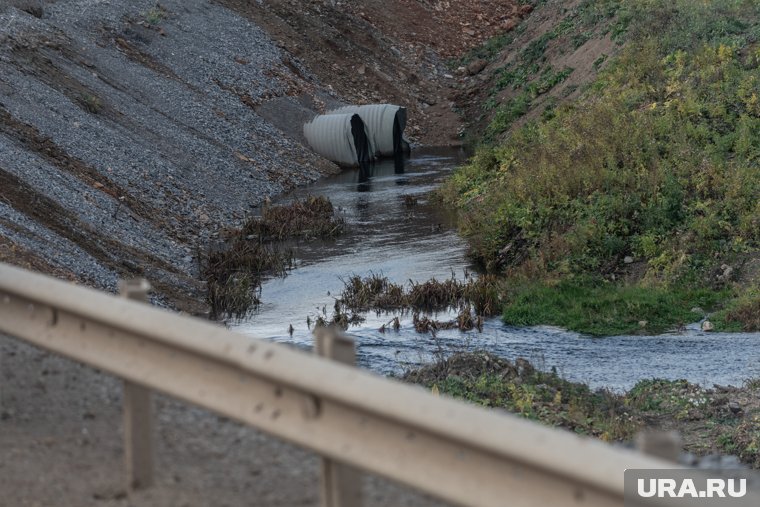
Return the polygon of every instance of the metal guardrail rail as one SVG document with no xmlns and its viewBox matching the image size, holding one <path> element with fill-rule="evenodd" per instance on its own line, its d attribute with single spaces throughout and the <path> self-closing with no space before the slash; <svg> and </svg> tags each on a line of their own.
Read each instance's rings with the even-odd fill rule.
<svg viewBox="0 0 760 507">
<path fill-rule="evenodd" d="M 452 503 L 476 506 L 531 506 L 564 505 L 603 506 L 623 504 L 623 473 L 626 468 L 675 468 L 672 463 L 531 422 L 509 414 L 483 409 L 450 399 L 355 368 L 280 345 L 239 335 L 212 323 L 175 314 L 126 298 L 120 298 L 0 263 L 0 331 L 120 377 L 131 385 L 161 392 L 237 420 L 315 452 L 326 458 L 395 480 Z"/>
</svg>

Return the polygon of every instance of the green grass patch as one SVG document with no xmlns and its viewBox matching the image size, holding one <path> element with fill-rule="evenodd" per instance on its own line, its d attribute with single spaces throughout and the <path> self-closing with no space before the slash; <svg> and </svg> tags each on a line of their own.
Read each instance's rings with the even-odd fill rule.
<svg viewBox="0 0 760 507">
<path fill-rule="evenodd" d="M 535 283 L 517 291 L 505 309 L 503 315 L 505 323 L 518 326 L 526 326 L 546 324 L 553 325 L 593 336 L 605 336 L 631 334 L 655 334 L 665 332 L 700 319 L 701 315 L 691 311 L 693 307 L 712 308 L 726 293 L 707 290 L 670 290 L 612 283 L 599 279 L 589 279 L 569 278 L 552 284 L 543 282 Z"/>
<path fill-rule="evenodd" d="M 523 92 L 497 108 L 496 112 L 486 130 L 485 137 L 489 141 L 494 139 L 501 134 L 507 131 L 513 123 L 528 112 L 533 101 L 533 97 L 531 93 Z"/>
<path fill-rule="evenodd" d="M 144 18 L 146 23 L 150 25 L 157 25 L 168 16 L 168 12 L 163 6 L 157 5 L 144 13 Z"/>
<path fill-rule="evenodd" d="M 565 380 L 554 372 L 544 372 L 536 369 L 525 359 L 517 359 L 514 363 L 487 353 L 458 354 L 410 372 L 405 375 L 404 380 L 424 385 L 436 392 L 464 400 L 481 406 L 504 409 L 551 426 L 564 427 L 579 434 L 596 436 L 606 441 L 629 440 L 640 426 L 640 422 L 630 416 L 624 397 L 605 390 L 592 390 L 586 385 Z"/>
</svg>

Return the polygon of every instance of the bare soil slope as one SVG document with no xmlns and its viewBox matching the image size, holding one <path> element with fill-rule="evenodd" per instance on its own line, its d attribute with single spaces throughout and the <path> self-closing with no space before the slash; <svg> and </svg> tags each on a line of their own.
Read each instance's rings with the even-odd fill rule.
<svg viewBox="0 0 760 507">
<path fill-rule="evenodd" d="M 352 103 L 388 102 L 402 104 L 409 108 L 410 127 L 408 134 L 411 139 L 429 145 L 446 145 L 461 142 L 462 114 L 454 100 L 461 82 L 451 73 L 449 62 L 517 23 L 533 9 L 516 1 L 476 0 L 431 1 L 427 0 L 370 0 L 355 2 L 277 0 L 260 3 L 243 0 L 215 0 L 252 20 L 265 29 L 281 46 L 318 76 L 321 82 L 326 83 L 345 100 Z"/>
</svg>

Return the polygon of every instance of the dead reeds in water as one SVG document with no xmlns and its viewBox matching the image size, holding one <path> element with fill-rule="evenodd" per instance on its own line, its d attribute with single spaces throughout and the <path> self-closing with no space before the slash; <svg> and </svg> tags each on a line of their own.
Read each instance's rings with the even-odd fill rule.
<svg viewBox="0 0 760 507">
<path fill-rule="evenodd" d="M 336 237 L 344 231 L 345 222 L 342 218 L 335 216 L 334 208 L 329 198 L 322 196 L 310 196 L 303 200 L 298 200 L 286 205 L 265 206 L 260 217 L 253 217 L 244 224 L 241 233 L 245 236 L 255 235 L 264 240 L 282 240 L 294 238 L 310 239 Z"/>
<path fill-rule="evenodd" d="M 497 314 L 500 310 L 500 294 L 497 277 L 485 275 L 463 281 L 453 277 L 443 281 L 433 279 L 421 283 L 410 280 L 407 287 L 389 281 L 387 277 L 377 274 L 372 274 L 366 277 L 355 275 L 344 280 L 344 288 L 338 301 L 344 309 L 359 312 L 374 310 L 379 311 L 404 310 L 421 311 L 441 311 L 451 309 L 462 309 L 470 305 L 475 314 L 486 317 Z"/>
<path fill-rule="evenodd" d="M 345 224 L 343 219 L 335 216 L 333 205 L 328 198 L 320 196 L 295 201 L 287 205 L 265 206 L 260 217 L 254 217 L 246 221 L 242 228 L 228 232 L 226 243 L 212 247 L 201 262 L 201 274 L 207 282 L 207 298 L 214 319 L 229 316 L 242 319 L 253 308 L 258 305 L 262 280 L 267 277 L 284 276 L 295 266 L 292 250 L 285 248 L 281 242 L 293 238 L 305 240 L 334 237 L 344 232 Z"/>
<path fill-rule="evenodd" d="M 207 283 L 207 297 L 214 319 L 227 315 L 242 319 L 249 310 L 259 304 L 259 297 L 262 279 L 267 276 L 283 276 L 295 265 L 291 251 L 282 251 L 275 246 L 263 244 L 256 241 L 238 238 L 230 243 L 210 250 L 205 261 L 202 274 Z"/>
<path fill-rule="evenodd" d="M 484 316 L 474 314 L 470 305 L 466 305 L 460 309 L 456 318 L 452 320 L 442 321 L 434 319 L 428 316 L 422 315 L 418 312 L 413 312 L 413 324 L 416 332 L 421 333 L 429 333 L 435 336 L 439 330 L 456 329 L 463 331 L 469 331 L 476 328 L 480 333 L 483 330 Z"/>
<path fill-rule="evenodd" d="M 369 311 L 386 312 L 412 312 L 415 331 L 434 333 L 442 329 L 459 329 L 465 331 L 476 328 L 481 331 L 484 318 L 497 314 L 500 310 L 500 293 L 497 278 L 487 275 L 462 281 L 453 277 L 442 281 L 434 279 L 420 283 L 409 280 L 407 287 L 391 282 L 388 278 L 378 274 L 372 274 L 366 277 L 354 276 L 344 280 L 344 288 L 340 297 L 336 302 L 336 314 L 352 314 Z M 458 310 L 457 318 L 450 321 L 439 321 L 420 313 L 452 310 Z M 398 316 L 393 321 L 394 329 L 398 330 Z M 384 333 L 390 326 L 386 324 L 379 329 Z"/>
</svg>

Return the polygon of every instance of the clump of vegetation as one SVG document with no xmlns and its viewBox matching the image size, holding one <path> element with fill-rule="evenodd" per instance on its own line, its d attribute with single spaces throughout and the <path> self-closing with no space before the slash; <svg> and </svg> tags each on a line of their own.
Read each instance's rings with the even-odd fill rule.
<svg viewBox="0 0 760 507">
<path fill-rule="evenodd" d="M 284 276 L 293 266 L 293 257 L 290 251 L 284 252 L 274 246 L 263 244 L 255 240 L 248 240 L 239 237 L 222 247 L 211 250 L 205 259 L 202 274 L 207 283 L 208 300 L 214 318 L 226 315 L 242 318 L 249 310 L 260 302 L 257 294 L 260 290 L 262 279 L 266 276 Z"/>
<path fill-rule="evenodd" d="M 290 238 L 302 238 L 309 239 L 334 237 L 344 233 L 345 221 L 341 218 L 336 216 L 334 208 L 329 198 L 322 196 L 310 196 L 303 200 L 298 200 L 286 205 L 264 206 L 260 217 L 253 217 L 244 224 L 241 233 L 245 236 L 255 235 L 264 240 L 282 240 Z"/>
<path fill-rule="evenodd" d="M 453 277 L 443 281 L 432 279 L 422 283 L 410 281 L 406 287 L 389 281 L 387 277 L 377 274 L 373 274 L 366 277 L 355 275 L 344 281 L 344 288 L 337 302 L 341 307 L 354 312 L 363 312 L 371 310 L 388 311 L 398 310 L 427 311 L 437 311 L 452 309 L 472 308 L 476 315 L 488 316 L 497 314 L 501 306 L 499 300 L 498 279 L 487 275 L 462 281 Z"/>
<path fill-rule="evenodd" d="M 751 417 L 747 418 L 729 431 L 723 434 L 724 438 L 723 443 L 725 449 L 729 452 L 736 453 L 741 460 L 754 468 L 760 468 L 760 414 L 753 414 Z"/>
<path fill-rule="evenodd" d="M 212 318 L 218 318 L 224 315 L 229 315 L 238 318 L 244 317 L 251 309 L 261 303 L 258 295 L 260 288 L 260 278 L 252 274 L 240 272 L 236 272 L 218 278 L 214 275 L 207 275 L 207 299 L 212 312 Z"/>
<path fill-rule="evenodd" d="M 760 52 L 760 6 L 751 2 L 702 2 L 651 0 L 628 2 L 606 0 L 584 15 L 611 20 L 614 37 L 627 43 L 617 56 L 609 59 L 598 78 L 576 103 L 557 106 L 551 114 L 514 130 L 500 145 L 482 146 L 475 157 L 452 178 L 442 192 L 445 198 L 459 207 L 461 231 L 468 237 L 474 258 L 491 271 L 540 282 L 590 274 L 600 285 L 604 279 L 636 298 L 653 296 L 651 290 L 632 295 L 629 284 L 672 290 L 722 289 L 727 283 L 712 276 L 716 267 L 757 251 L 760 246 Z M 512 108 L 509 104 L 497 113 L 485 137 L 490 138 L 510 125 L 525 107 Z M 538 62 L 544 40 L 536 40 L 519 60 L 525 64 Z M 686 316 L 679 311 L 665 318 L 659 327 L 670 327 Z M 654 322 L 658 318 L 631 312 L 629 318 Z M 670 304 L 669 299 L 657 297 L 653 304 Z"/>
<path fill-rule="evenodd" d="M 505 104 L 498 106 L 496 112 L 486 130 L 484 137 L 487 141 L 493 141 L 501 134 L 509 129 L 514 122 L 526 114 L 530 109 L 533 99 L 532 95 L 528 92 L 524 92 L 511 99 Z"/>
<path fill-rule="evenodd" d="M 168 13 L 167 9 L 159 4 L 155 4 L 157 5 L 144 13 L 144 18 L 146 23 L 150 25 L 156 25 L 160 22 L 167 17 Z"/>
<path fill-rule="evenodd" d="M 321 327 L 334 327 L 343 331 L 345 331 L 352 325 L 358 325 L 366 319 L 360 315 L 361 314 L 344 312 L 337 304 L 331 317 L 324 312 L 315 319 L 315 329 Z M 311 322 L 310 318 L 307 318 L 307 324 L 310 329 L 311 327 Z"/>
<path fill-rule="evenodd" d="M 728 331 L 743 332 L 756 332 L 760 331 L 760 290 L 756 289 L 749 291 L 728 305 L 729 306 L 711 318 L 718 327 Z"/>
<path fill-rule="evenodd" d="M 95 95 L 91 94 L 86 94 L 81 97 L 80 102 L 83 108 L 88 112 L 92 114 L 98 114 L 102 110 L 103 106 L 101 99 Z"/>
<path fill-rule="evenodd" d="M 622 396 L 603 390 L 593 391 L 583 384 L 566 381 L 555 373 L 548 373 L 537 370 L 527 360 L 519 359 L 514 363 L 487 353 L 460 353 L 406 374 L 404 380 L 425 385 L 429 388 L 435 387 L 440 393 L 463 399 L 482 406 L 506 409 L 530 419 L 538 420 L 552 426 L 561 426 L 581 434 L 594 435 L 609 441 L 630 439 L 641 426 L 641 421 L 632 415 Z"/>
<path fill-rule="evenodd" d="M 438 330 L 451 329 L 466 331 L 474 329 L 482 330 L 485 317 L 497 314 L 501 308 L 499 282 L 496 278 L 488 275 L 473 279 L 467 274 L 465 282 L 454 277 L 441 281 L 434 279 L 421 283 L 410 280 L 406 285 L 391 282 L 388 278 L 379 274 L 372 274 L 366 277 L 355 275 L 343 281 L 344 287 L 339 298 L 335 301 L 335 310 L 331 321 L 323 318 L 324 324 L 336 324 L 345 329 L 347 325 L 363 320 L 359 314 L 367 311 L 411 313 L 415 330 L 420 333 L 431 333 L 434 337 Z M 423 313 L 432 313 L 455 309 L 458 313 L 455 319 L 442 321 Z M 390 328 L 398 330 L 400 323 L 397 315 L 391 321 L 380 328 L 381 333 Z"/>
<path fill-rule="evenodd" d="M 364 312 L 372 309 L 384 311 L 393 310 L 403 307 L 405 292 L 403 285 L 390 282 L 388 278 L 379 274 L 372 274 L 366 277 L 354 275 L 343 281 L 344 287 L 338 300 L 341 305 L 356 312 Z"/>
<path fill-rule="evenodd" d="M 248 219 L 241 229 L 229 232 L 229 240 L 222 246 L 209 251 L 202 263 L 201 274 L 207 282 L 207 298 L 212 311 L 212 316 L 216 318 L 228 315 L 241 319 L 254 307 L 258 305 L 262 279 L 266 277 L 283 276 L 296 265 L 292 250 L 282 247 L 282 240 L 295 238 L 308 239 L 335 237 L 344 231 L 345 224 L 343 219 L 336 217 L 332 203 L 325 197 L 309 197 L 304 200 L 285 205 L 267 206 L 263 209 L 261 216 Z M 343 325 L 343 315 L 337 315 L 338 323 Z"/>
<path fill-rule="evenodd" d="M 456 318 L 448 321 L 441 321 L 426 315 L 422 315 L 418 312 L 413 312 L 413 325 L 417 333 L 430 333 L 434 338 L 439 330 L 457 329 L 460 331 L 469 331 L 476 328 L 481 333 L 483 329 L 484 319 L 482 315 L 475 314 L 469 304 L 465 304 L 460 309 Z"/>
<path fill-rule="evenodd" d="M 627 405 L 636 411 L 649 416 L 666 417 L 683 421 L 703 418 L 705 411 L 709 409 L 709 400 L 707 391 L 697 385 L 681 380 L 648 379 L 640 381 L 625 395 Z"/>
<path fill-rule="evenodd" d="M 554 427 L 563 427 L 580 434 L 594 436 L 606 441 L 629 441 L 642 429 L 678 430 L 682 437 L 685 450 L 698 455 L 709 454 L 719 450 L 737 455 L 742 461 L 756 468 L 760 468 L 760 381 L 749 382 L 743 387 L 719 387 L 706 389 L 683 380 L 650 379 L 639 381 L 629 392 L 617 393 L 602 389 L 592 391 L 587 385 L 568 381 L 554 372 L 540 371 L 524 359 L 509 361 L 485 352 L 455 354 L 406 373 L 403 380 L 423 385 L 434 391 L 487 407 L 500 408 Z"/>
</svg>

